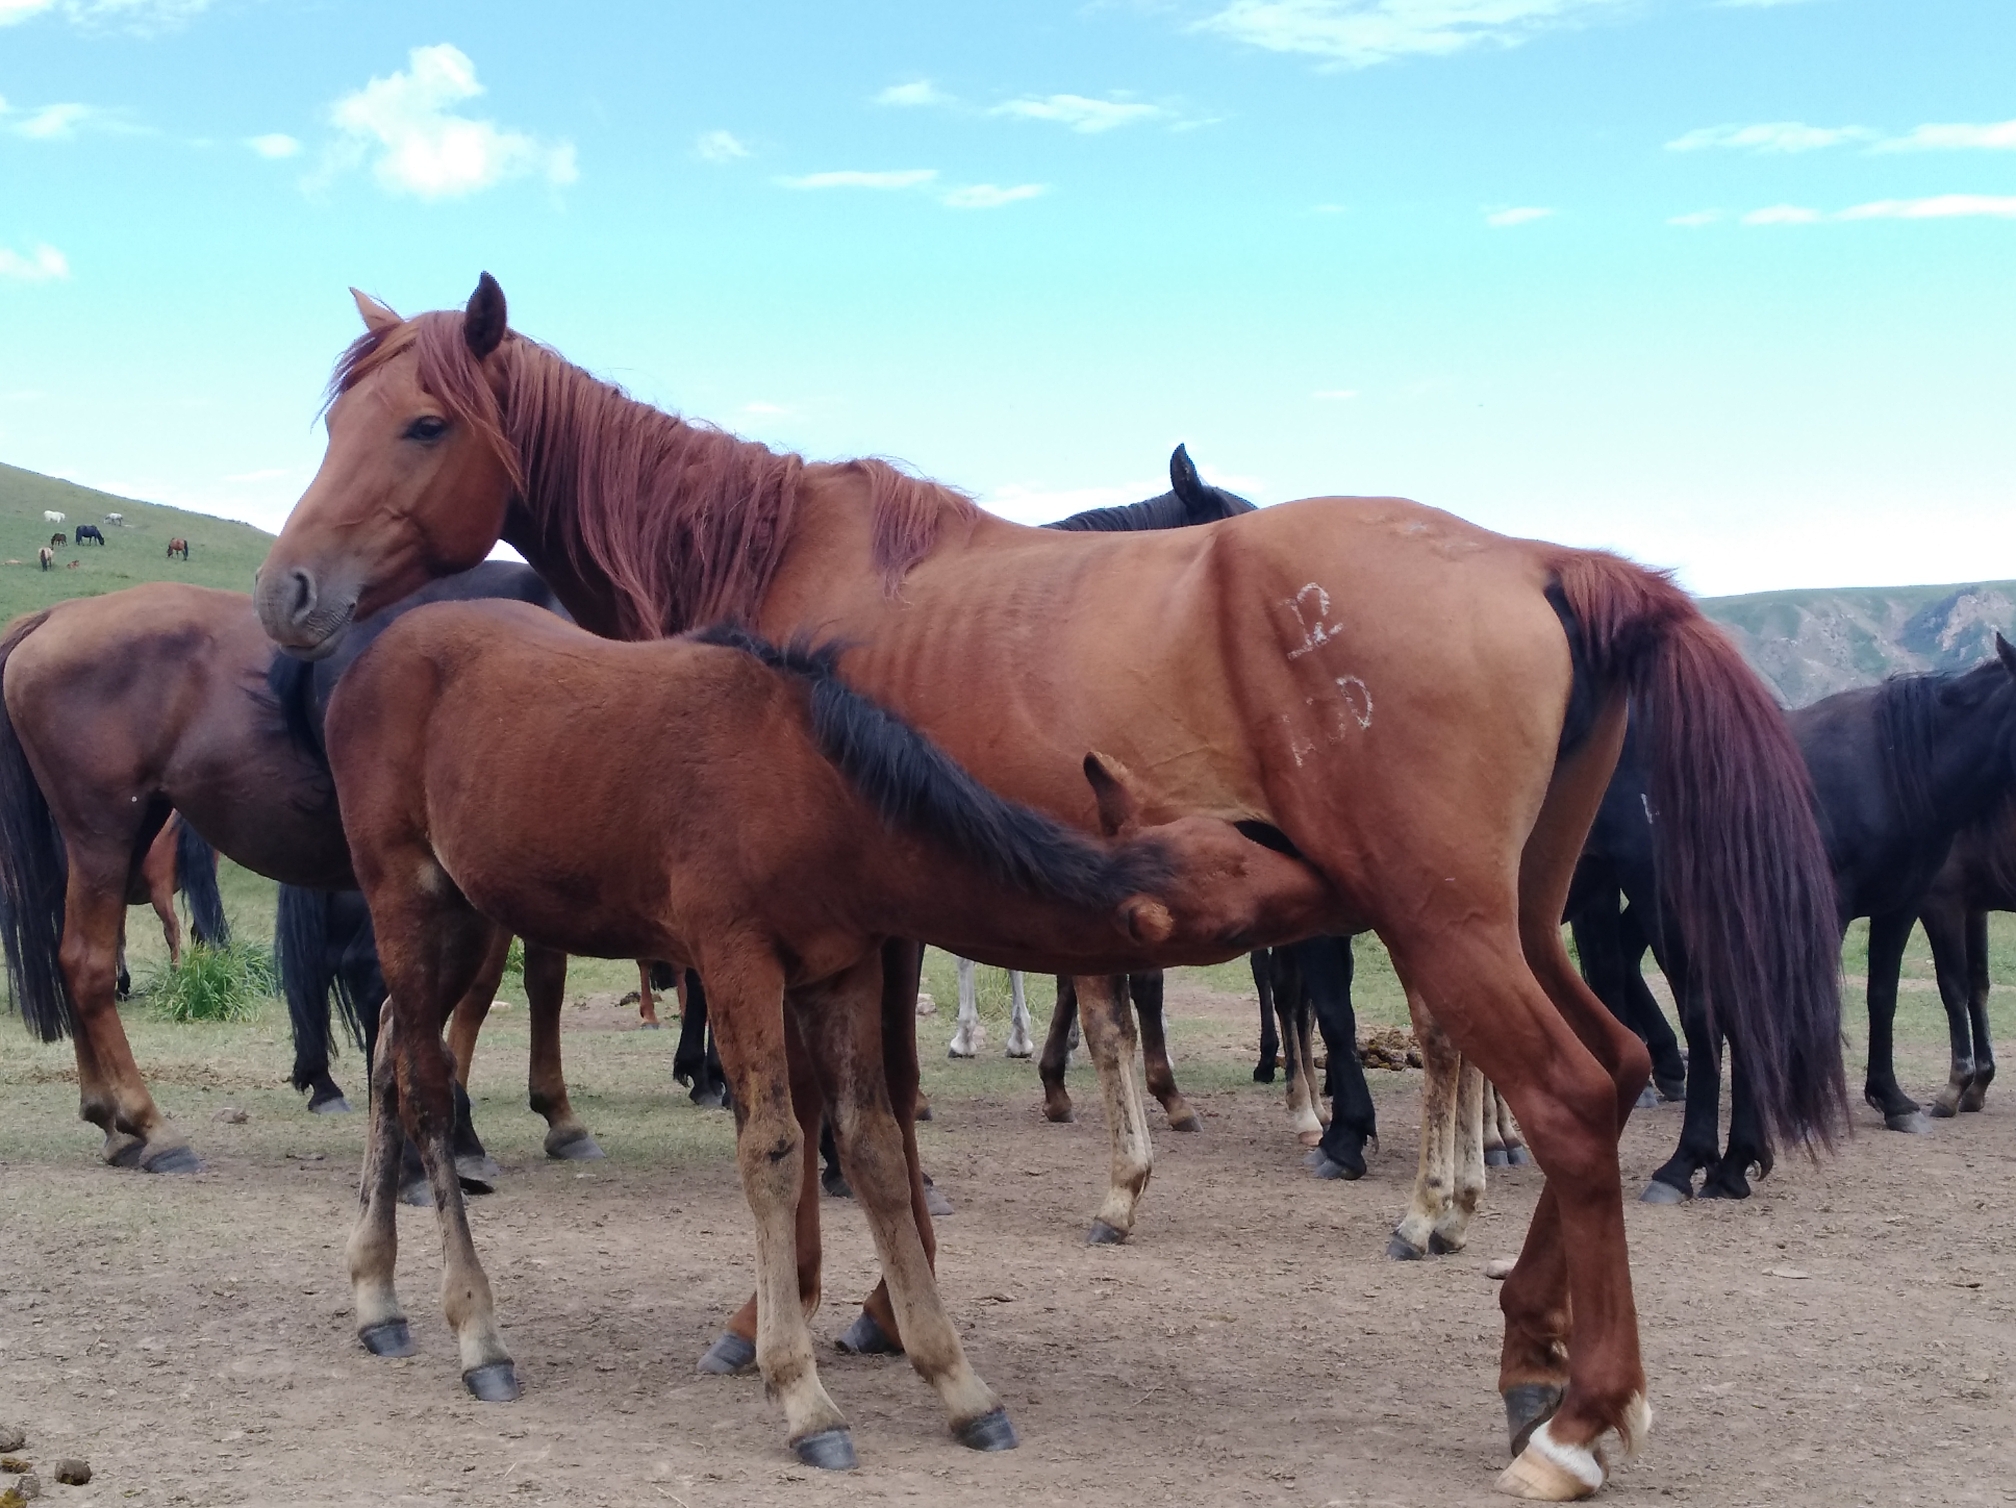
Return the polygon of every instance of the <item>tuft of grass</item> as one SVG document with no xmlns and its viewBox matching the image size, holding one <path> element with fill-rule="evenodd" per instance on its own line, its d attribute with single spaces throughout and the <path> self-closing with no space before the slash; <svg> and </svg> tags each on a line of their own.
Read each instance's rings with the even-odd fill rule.
<svg viewBox="0 0 2016 1508">
<path fill-rule="evenodd" d="M 278 974 L 270 946 L 235 941 L 222 949 L 195 943 L 185 950 L 180 968 L 159 968 L 144 987 L 155 1013 L 172 1022 L 242 1022 L 253 1018 L 261 1001 L 273 995 L 278 987 Z"/>
</svg>

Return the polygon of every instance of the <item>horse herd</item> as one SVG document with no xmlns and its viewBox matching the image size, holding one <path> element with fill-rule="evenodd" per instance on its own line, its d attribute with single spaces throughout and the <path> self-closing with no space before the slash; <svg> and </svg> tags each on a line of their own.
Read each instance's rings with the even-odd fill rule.
<svg viewBox="0 0 2016 1508">
<path fill-rule="evenodd" d="M 1261 510 L 1203 483 L 1179 449 L 1167 496 L 1044 531 L 1017 527 L 877 460 L 815 465 L 640 404 L 509 328 L 502 291 L 486 273 L 465 308 L 406 319 L 357 294 L 366 328 L 331 380 L 326 456 L 246 597 L 164 582 L 23 617 L 0 637 L 0 921 L 16 1003 L 45 1039 L 73 1036 L 83 1110 L 113 1163 L 169 1172 L 197 1161 L 142 1082 L 115 1012 L 121 927 L 140 863 L 171 820 L 284 887 L 279 939 L 300 1041 L 295 1080 L 321 1105 L 340 1101 L 325 1055 L 331 986 L 372 1043 L 369 1146 L 348 1256 L 360 1341 L 381 1356 L 412 1347 L 393 1281 L 396 1198 L 424 1183 L 443 1230 L 444 1302 L 472 1394 L 509 1400 L 520 1388 L 465 1216 L 464 1185 L 491 1178 L 457 1084 L 517 934 L 534 1037 L 529 1087 L 554 1157 L 599 1155 L 560 1074 L 558 1015 L 568 953 L 662 961 L 714 1035 L 757 1236 L 757 1289 L 702 1360 L 706 1371 L 759 1366 L 802 1461 L 853 1465 L 847 1420 L 822 1387 L 805 1318 L 818 1293 L 817 1145 L 825 1131 L 868 1218 L 883 1273 L 842 1344 L 904 1354 L 937 1391 L 955 1437 L 980 1450 L 1016 1443 L 1005 1409 L 968 1362 L 934 1285 L 931 1204 L 916 1144 L 919 939 L 990 964 L 1065 973 L 1044 1070 L 1048 1112 L 1069 1116 L 1060 1076 L 1074 1010 L 1105 1097 L 1113 1164 L 1093 1238 L 1125 1239 L 1153 1165 L 1133 1024 L 1172 1125 L 1194 1124 L 1160 1045 L 1160 968 L 1248 955 L 1280 1014 L 1297 1128 L 1319 1175 L 1355 1177 L 1375 1129 L 1350 1022 L 1351 936 L 1376 931 L 1404 985 L 1428 1073 L 1421 1173 L 1394 1255 L 1460 1246 L 1491 1150 L 1529 1145 L 1547 1180 L 1502 1299 L 1501 1392 L 1513 1461 L 1497 1485 L 1518 1497 L 1567 1501 L 1604 1484 L 1608 1433 L 1632 1450 L 1649 1427 L 1616 1143 L 1641 1094 L 1686 1095 L 1686 1133 L 1650 1197 L 1734 1196 L 1786 1146 L 1826 1147 L 1845 1125 L 1838 954 L 1846 921 L 1871 916 L 1869 1099 L 1899 1129 L 1920 1124 L 1889 1060 L 1898 953 L 1923 913 L 1955 1024 L 1953 1073 L 1934 1113 L 1978 1108 L 1989 1079 L 1981 910 L 2015 900 L 2016 651 L 1963 675 L 1907 677 L 1786 716 L 1728 642 L 1666 578 L 1609 555 L 1501 537 L 1401 499 L 1318 498 Z M 1673 984 L 1690 1048 L 1684 1060 L 1638 975 L 1648 945 Z M 1329 1045 L 1329 1127 L 1314 1110 L 1314 1025 Z M 1734 1078 L 1729 1143 L 1717 1146 L 1721 1045 Z M 532 569 L 478 564 L 501 539 Z M 706 1073 L 698 1041 L 679 1054 L 687 1078 Z"/>
<path fill-rule="evenodd" d="M 54 568 L 57 552 L 74 543 L 78 548 L 91 543 L 104 548 L 108 541 L 100 526 L 81 522 L 74 530 L 74 535 L 67 535 L 60 529 L 51 535 L 48 545 L 38 549 L 39 568 L 46 571 Z M 187 540 L 177 536 L 169 541 L 166 558 L 173 559 L 179 554 L 186 562 L 190 554 Z M 63 523 L 67 515 L 57 510 L 43 510 L 44 523 Z M 124 523 L 123 513 L 107 513 L 107 522 L 116 526 Z M 81 565 L 81 560 L 72 560 L 67 567 L 73 569 Z"/>
</svg>

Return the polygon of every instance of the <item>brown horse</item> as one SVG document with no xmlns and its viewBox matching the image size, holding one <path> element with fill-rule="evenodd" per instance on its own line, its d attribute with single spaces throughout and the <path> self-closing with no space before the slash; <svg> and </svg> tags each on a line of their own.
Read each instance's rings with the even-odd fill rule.
<svg viewBox="0 0 2016 1508">
<path fill-rule="evenodd" d="M 464 994 L 501 925 L 570 952 L 661 958 L 699 969 L 736 1106 L 738 1161 L 758 1230 L 757 1359 L 801 1459 L 817 1467 L 855 1464 L 845 1421 L 817 1380 L 795 1247 L 818 1214 L 811 1145 L 799 1126 L 808 1100 L 830 1099 L 844 1172 L 867 1213 L 910 1361 L 938 1390 L 959 1440 L 985 1450 L 1016 1443 L 1004 1410 L 968 1364 L 937 1295 L 913 1131 L 894 1117 L 882 1081 L 883 941 L 891 935 L 924 937 L 1011 966 L 1038 959 L 1100 969 L 1133 968 L 1146 954 L 1213 962 L 1299 928 L 1335 903 L 1316 873 L 1212 818 L 1186 818 L 1107 847 L 989 793 L 921 737 L 836 679 L 833 652 L 781 651 L 733 630 L 650 644 L 612 644 L 515 603 L 426 606 L 404 616 L 346 673 L 328 709 L 327 743 L 360 881 L 372 910 L 387 987 L 391 1049 L 376 1068 L 364 1207 L 349 1248 L 361 1339 L 375 1352 L 407 1353 L 411 1337 L 393 1291 L 396 1115 L 422 1150 L 441 1216 L 445 1304 L 471 1393 L 490 1401 L 519 1395 L 448 1157 L 449 1061 L 437 1045 L 443 1015 Z M 1086 755 L 1083 768 L 1116 832 L 1133 820 L 1124 774 Z M 684 731 L 675 755 L 635 732 L 676 722 Z M 786 1069 L 791 1034 L 815 1082 Z"/>
<path fill-rule="evenodd" d="M 1103 748 L 1156 782 L 1154 817 L 1190 812 L 1232 818 L 1319 868 L 1339 902 L 1312 932 L 1378 931 L 1406 984 L 1510 1103 L 1547 1178 L 1516 1270 L 1500 1292 L 1506 1323 L 1499 1382 L 1516 1459 L 1501 1485 L 1525 1497 L 1585 1496 L 1605 1479 L 1596 1444 L 1613 1428 L 1632 1446 L 1648 1422 L 1615 1146 L 1650 1068 L 1645 1048 L 1586 989 L 1559 937 L 1568 883 L 1621 742 L 1627 697 L 1638 696 L 1666 731 L 1655 792 L 1673 921 L 1710 973 L 1702 987 L 1748 1062 L 1775 1135 L 1827 1141 L 1844 1114 L 1833 890 L 1803 764 L 1768 693 L 1729 643 L 1667 579 L 1610 555 L 1502 537 L 1403 499 L 1312 499 L 1178 532 L 1099 536 L 1039 532 L 984 515 L 965 497 L 870 460 L 816 466 L 646 407 L 508 329 L 503 294 L 486 274 L 466 309 L 406 319 L 359 295 L 368 330 L 337 368 L 325 461 L 267 558 L 255 596 L 275 640 L 309 655 L 333 650 L 352 619 L 508 540 L 542 571 L 580 624 L 612 637 L 646 638 L 732 617 L 777 640 L 805 630 L 848 643 L 849 680 L 913 722 L 991 787 L 1090 830 L 1097 817 L 1078 764 L 1084 749 Z M 1078 980 L 1081 1015 L 1114 1126 L 1115 1172 L 1101 1221 L 1125 1232 L 1152 1164 L 1127 1022 L 1103 977 Z"/>
<path fill-rule="evenodd" d="M 168 542 L 166 554 L 166 558 L 173 559 L 179 554 L 186 562 L 189 557 L 189 544 L 186 538 L 174 537 Z"/>
<path fill-rule="evenodd" d="M 194 1171 L 199 1159 L 155 1103 L 135 1063 L 116 1009 L 115 988 L 126 905 L 144 898 L 145 857 L 175 810 L 236 863 L 284 883 L 330 890 L 351 886 L 349 858 L 329 776 L 268 689 L 275 653 L 244 594 L 157 582 L 62 604 L 15 621 L 0 639 L 0 893 L 0 924 L 17 1007 L 46 1042 L 72 1034 L 78 1063 L 82 1117 L 103 1129 L 106 1161 L 151 1172 Z M 581 1156 L 594 1145 L 567 1098 L 558 1049 L 566 961 L 533 949 L 525 974 L 533 1036 L 532 1103 L 549 1121 L 548 1147 L 556 1156 Z M 488 997 L 465 1008 L 469 1046 Z"/>
</svg>

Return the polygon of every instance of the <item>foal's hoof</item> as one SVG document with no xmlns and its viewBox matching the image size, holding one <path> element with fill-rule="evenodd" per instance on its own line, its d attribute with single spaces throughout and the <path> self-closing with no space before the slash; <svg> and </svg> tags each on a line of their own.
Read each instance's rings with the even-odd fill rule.
<svg viewBox="0 0 2016 1508">
<path fill-rule="evenodd" d="M 925 1202 L 928 1213 L 935 1218 L 945 1218 L 954 1214 L 954 1207 L 951 1201 L 934 1186 L 926 1184 L 925 1193 Z"/>
<path fill-rule="evenodd" d="M 756 1351 L 754 1342 L 733 1332 L 724 1332 L 708 1349 L 699 1360 L 696 1371 L 702 1375 L 730 1376 L 746 1372 L 755 1365 Z"/>
<path fill-rule="evenodd" d="M 104 1161 L 110 1166 L 128 1169 L 137 1168 L 148 1146 L 143 1140 L 128 1133 L 114 1130 L 107 1132 L 101 1154 Z"/>
<path fill-rule="evenodd" d="M 422 1208 L 432 1208 L 435 1203 L 431 1185 L 423 1178 L 401 1185 L 398 1194 L 398 1202 L 405 1205 Z"/>
<path fill-rule="evenodd" d="M 496 1403 L 516 1401 L 522 1394 L 512 1361 L 507 1360 L 484 1365 L 464 1372 L 463 1380 L 468 1391 L 480 1401 Z"/>
<path fill-rule="evenodd" d="M 1691 1188 L 1680 1188 L 1656 1178 L 1649 1182 L 1640 1197 L 1640 1202 L 1658 1205 L 1676 1205 L 1688 1202 L 1693 1196 Z"/>
<path fill-rule="evenodd" d="M 1943 1091 L 1929 1104 L 1925 1107 L 1925 1113 L 1935 1119 L 1953 1118 L 1957 1115 L 1959 1106 L 1959 1094 L 1950 1087 Z"/>
<path fill-rule="evenodd" d="M 1510 1165 L 1510 1156 L 1508 1151 L 1502 1147 L 1486 1148 L 1483 1159 L 1486 1167 L 1501 1167 Z"/>
<path fill-rule="evenodd" d="M 405 1357 L 415 1354 L 416 1349 L 407 1320 L 399 1318 L 363 1327 L 358 1332 L 360 1342 L 372 1355 L 383 1357 Z"/>
<path fill-rule="evenodd" d="M 1427 1250 L 1417 1247 L 1396 1231 L 1389 1238 L 1386 1249 L 1386 1254 L 1390 1261 L 1415 1261 L 1424 1260 L 1429 1254 Z"/>
<path fill-rule="evenodd" d="M 953 1428 L 954 1437 L 963 1445 L 975 1450 L 989 1452 L 1009 1450 L 1017 1447 L 1019 1440 L 1004 1407 L 997 1408 Z"/>
<path fill-rule="evenodd" d="M 1362 1162 L 1355 1167 L 1335 1159 L 1319 1147 L 1305 1155 L 1303 1163 L 1315 1177 L 1327 1180 L 1356 1181 L 1364 1176 L 1366 1169 Z"/>
<path fill-rule="evenodd" d="M 586 1128 L 576 1126 L 551 1132 L 545 1140 L 545 1153 L 551 1160 L 596 1160 L 605 1158 L 606 1154 Z"/>
<path fill-rule="evenodd" d="M 1203 1129 L 1201 1118 L 1194 1110 L 1189 1112 L 1179 1119 L 1174 1118 L 1170 1119 L 1170 1130 L 1179 1133 L 1198 1133 Z"/>
<path fill-rule="evenodd" d="M 1508 1147 L 1506 1151 L 1506 1164 L 1510 1166 L 1531 1166 L 1534 1160 L 1528 1148 L 1523 1145 Z"/>
<path fill-rule="evenodd" d="M 1657 1107 L 1661 1100 L 1659 1093 L 1652 1085 L 1648 1084 L 1641 1091 L 1635 1103 L 1634 1108 L 1640 1110 L 1648 1110 Z"/>
<path fill-rule="evenodd" d="M 689 1098 L 696 1107 L 707 1109 L 721 1109 L 726 1107 L 725 1091 L 721 1087 L 711 1086 L 695 1086 L 689 1093 Z"/>
<path fill-rule="evenodd" d="M 1898 1132 L 1921 1135 L 1930 1133 L 1932 1128 L 1923 1111 L 1915 1108 L 1910 1111 L 1885 1115 L 1885 1125 L 1887 1129 Z"/>
<path fill-rule="evenodd" d="M 1465 1238 L 1452 1238 L 1444 1236 L 1438 1229 L 1430 1232 L 1428 1248 L 1430 1255 L 1439 1256 L 1451 1254 L 1462 1250 L 1467 1242 Z"/>
<path fill-rule="evenodd" d="M 874 1318 L 864 1308 L 836 1342 L 837 1348 L 845 1354 L 866 1356 L 903 1354 L 903 1347 L 888 1335 Z"/>
<path fill-rule="evenodd" d="M 1045 1119 L 1053 1123 L 1071 1123 L 1075 1121 L 1075 1112 L 1072 1106 L 1067 1102 L 1060 1105 L 1046 1104 L 1044 1110 Z"/>
<path fill-rule="evenodd" d="M 1681 1102 L 1685 1099 L 1686 1085 L 1684 1076 L 1676 1078 L 1660 1078 L 1655 1073 L 1654 1084 L 1664 1102 Z"/>
<path fill-rule="evenodd" d="M 343 1095 L 338 1094 L 331 1097 L 311 1101 L 307 1107 L 310 1113 L 321 1115 L 344 1114 L 351 1113 L 353 1108 Z"/>
<path fill-rule="evenodd" d="M 1086 1239 L 1087 1245 L 1120 1244 L 1126 1241 L 1128 1234 L 1100 1218 L 1094 1218 Z"/>
<path fill-rule="evenodd" d="M 1980 1112 L 1985 1104 L 1986 1084 L 1976 1083 L 1968 1087 L 1961 1095 L 1958 1106 L 1959 1110 L 1964 1113 Z"/>
<path fill-rule="evenodd" d="M 1510 1455 L 1515 1459 L 1524 1453 L 1534 1431 L 1557 1411 L 1563 1396 L 1563 1390 L 1556 1385 L 1534 1383 L 1516 1385 L 1504 1390 L 1502 1396 L 1506 1412 Z"/>
<path fill-rule="evenodd" d="M 463 1192 L 476 1195 L 494 1193 L 496 1184 L 502 1179 L 502 1168 L 487 1154 L 464 1153 L 455 1157 L 455 1170 Z"/>
<path fill-rule="evenodd" d="M 138 1165 L 141 1170 L 151 1174 L 183 1174 L 200 1172 L 202 1168 L 201 1160 L 187 1145 L 172 1145 L 141 1155 Z"/>
<path fill-rule="evenodd" d="M 801 1463 L 820 1470 L 853 1470 L 859 1465 L 848 1428 L 840 1427 L 819 1432 L 792 1442 L 792 1447 Z"/>
</svg>

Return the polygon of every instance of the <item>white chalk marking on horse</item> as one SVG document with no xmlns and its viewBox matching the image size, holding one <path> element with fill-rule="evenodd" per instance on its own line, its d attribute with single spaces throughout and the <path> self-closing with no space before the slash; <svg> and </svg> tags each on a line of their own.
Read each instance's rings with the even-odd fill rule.
<svg viewBox="0 0 2016 1508">
<path fill-rule="evenodd" d="M 1302 645 L 1287 651 L 1287 657 L 1291 662 L 1330 642 L 1333 627 L 1326 622 L 1331 603 L 1329 595 L 1318 583 L 1310 582 L 1298 591 L 1293 598 L 1285 599 L 1282 604 L 1293 614 L 1304 635 Z M 1313 624 L 1304 617 L 1303 603 L 1310 593 L 1316 594 L 1316 620 Z"/>
<path fill-rule="evenodd" d="M 1361 730 L 1368 729 L 1372 724 L 1373 704 L 1369 688 L 1363 679 L 1355 675 L 1345 675 L 1335 680 L 1348 711 Z"/>
</svg>

